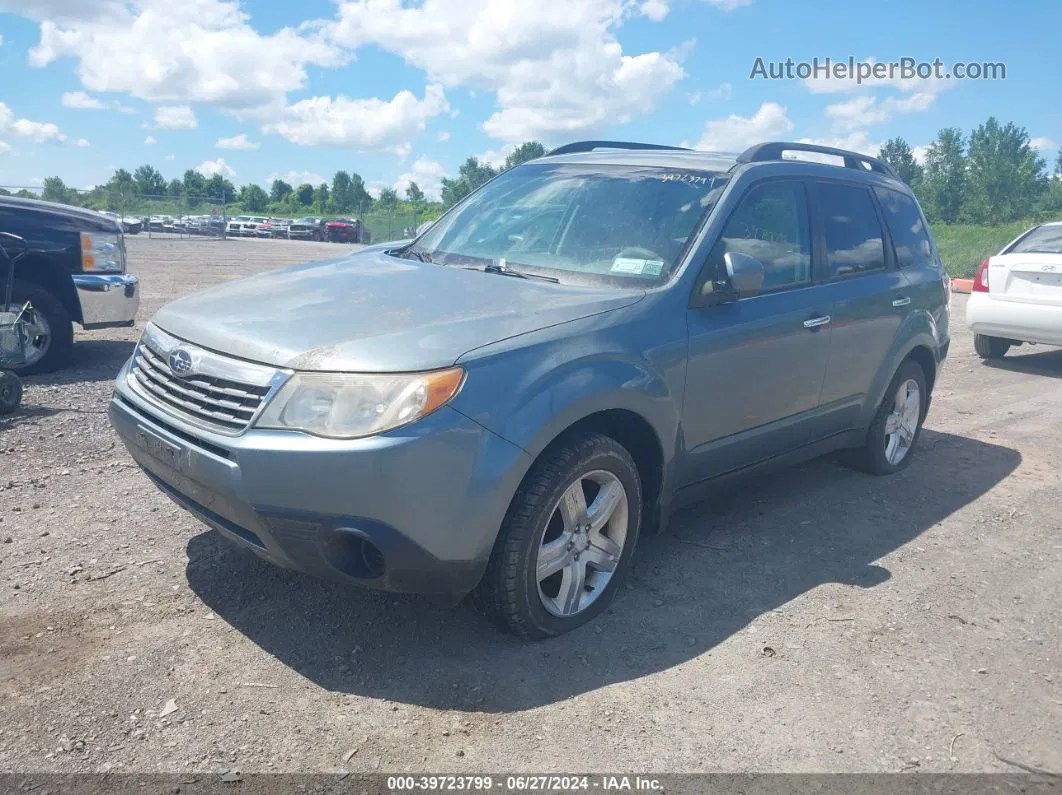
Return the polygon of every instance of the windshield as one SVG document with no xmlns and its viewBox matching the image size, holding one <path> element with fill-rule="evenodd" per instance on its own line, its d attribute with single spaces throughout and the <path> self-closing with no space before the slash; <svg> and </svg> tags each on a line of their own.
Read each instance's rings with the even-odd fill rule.
<svg viewBox="0 0 1062 795">
<path fill-rule="evenodd" d="M 514 270 L 542 271 L 563 281 L 619 282 L 626 285 L 662 282 L 676 265 L 688 241 L 722 191 L 727 177 L 716 173 L 671 168 L 574 164 L 529 164 L 504 172 L 434 224 L 415 244 L 415 252 L 438 264 L 473 266 L 497 265 Z"/>
<path fill-rule="evenodd" d="M 1062 224 L 1057 225 L 1045 225 L 1033 229 L 1017 242 L 1007 253 L 1043 253 L 1062 254 Z"/>
</svg>

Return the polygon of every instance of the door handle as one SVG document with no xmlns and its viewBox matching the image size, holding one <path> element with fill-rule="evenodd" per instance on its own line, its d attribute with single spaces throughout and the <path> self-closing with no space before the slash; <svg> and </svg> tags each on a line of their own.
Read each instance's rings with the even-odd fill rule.
<svg viewBox="0 0 1062 795">
<path fill-rule="evenodd" d="M 812 329 L 827 325 L 831 322 L 831 317 L 827 315 L 811 317 L 803 322 L 803 326 L 807 329 Z"/>
<path fill-rule="evenodd" d="M 909 305 L 911 303 L 911 299 L 908 297 L 902 297 L 892 301 L 892 306 L 897 308 Z"/>
</svg>

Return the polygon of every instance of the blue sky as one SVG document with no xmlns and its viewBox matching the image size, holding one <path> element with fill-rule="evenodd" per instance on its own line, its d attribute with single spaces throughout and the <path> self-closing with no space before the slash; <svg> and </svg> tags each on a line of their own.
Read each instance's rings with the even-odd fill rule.
<svg viewBox="0 0 1062 795">
<path fill-rule="evenodd" d="M 498 160 L 515 143 L 536 137 L 549 145 L 587 137 L 611 137 L 734 150 L 763 139 L 804 139 L 875 152 L 879 143 L 897 134 L 921 148 L 945 125 L 969 130 L 990 115 L 1025 126 L 1046 159 L 1052 163 L 1062 138 L 1062 67 L 1057 56 L 1062 4 L 1056 0 L 963 3 L 742 0 L 307 0 L 301 2 L 197 0 L 0 0 L 0 185 L 34 185 L 53 174 L 80 188 L 104 181 L 115 168 L 151 163 L 170 179 L 190 168 L 227 174 L 235 183 L 267 182 L 278 175 L 292 181 L 328 179 L 337 168 L 360 173 L 373 187 L 406 185 L 413 178 L 430 193 L 471 153 Z M 860 87 L 850 81 L 750 80 L 754 60 L 846 59 L 886 62 L 908 57 L 921 61 L 1005 62 L 1006 81 L 888 80 Z"/>
</svg>

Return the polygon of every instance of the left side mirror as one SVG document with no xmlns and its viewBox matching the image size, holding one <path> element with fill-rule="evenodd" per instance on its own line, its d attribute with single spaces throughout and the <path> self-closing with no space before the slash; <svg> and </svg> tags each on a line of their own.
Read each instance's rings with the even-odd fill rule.
<svg viewBox="0 0 1062 795">
<path fill-rule="evenodd" d="M 737 252 L 726 252 L 724 256 L 724 262 L 729 282 L 734 292 L 741 296 L 758 294 L 762 289 L 765 272 L 763 264 L 757 259 L 749 255 Z"/>
</svg>

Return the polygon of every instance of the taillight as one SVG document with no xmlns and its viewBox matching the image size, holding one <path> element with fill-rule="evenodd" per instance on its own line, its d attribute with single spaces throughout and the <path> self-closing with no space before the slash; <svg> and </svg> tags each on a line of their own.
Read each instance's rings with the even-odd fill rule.
<svg viewBox="0 0 1062 795">
<path fill-rule="evenodd" d="M 989 292 L 989 259 L 986 258 L 979 267 L 975 278 L 973 282 L 972 291 L 977 292 Z"/>
</svg>

